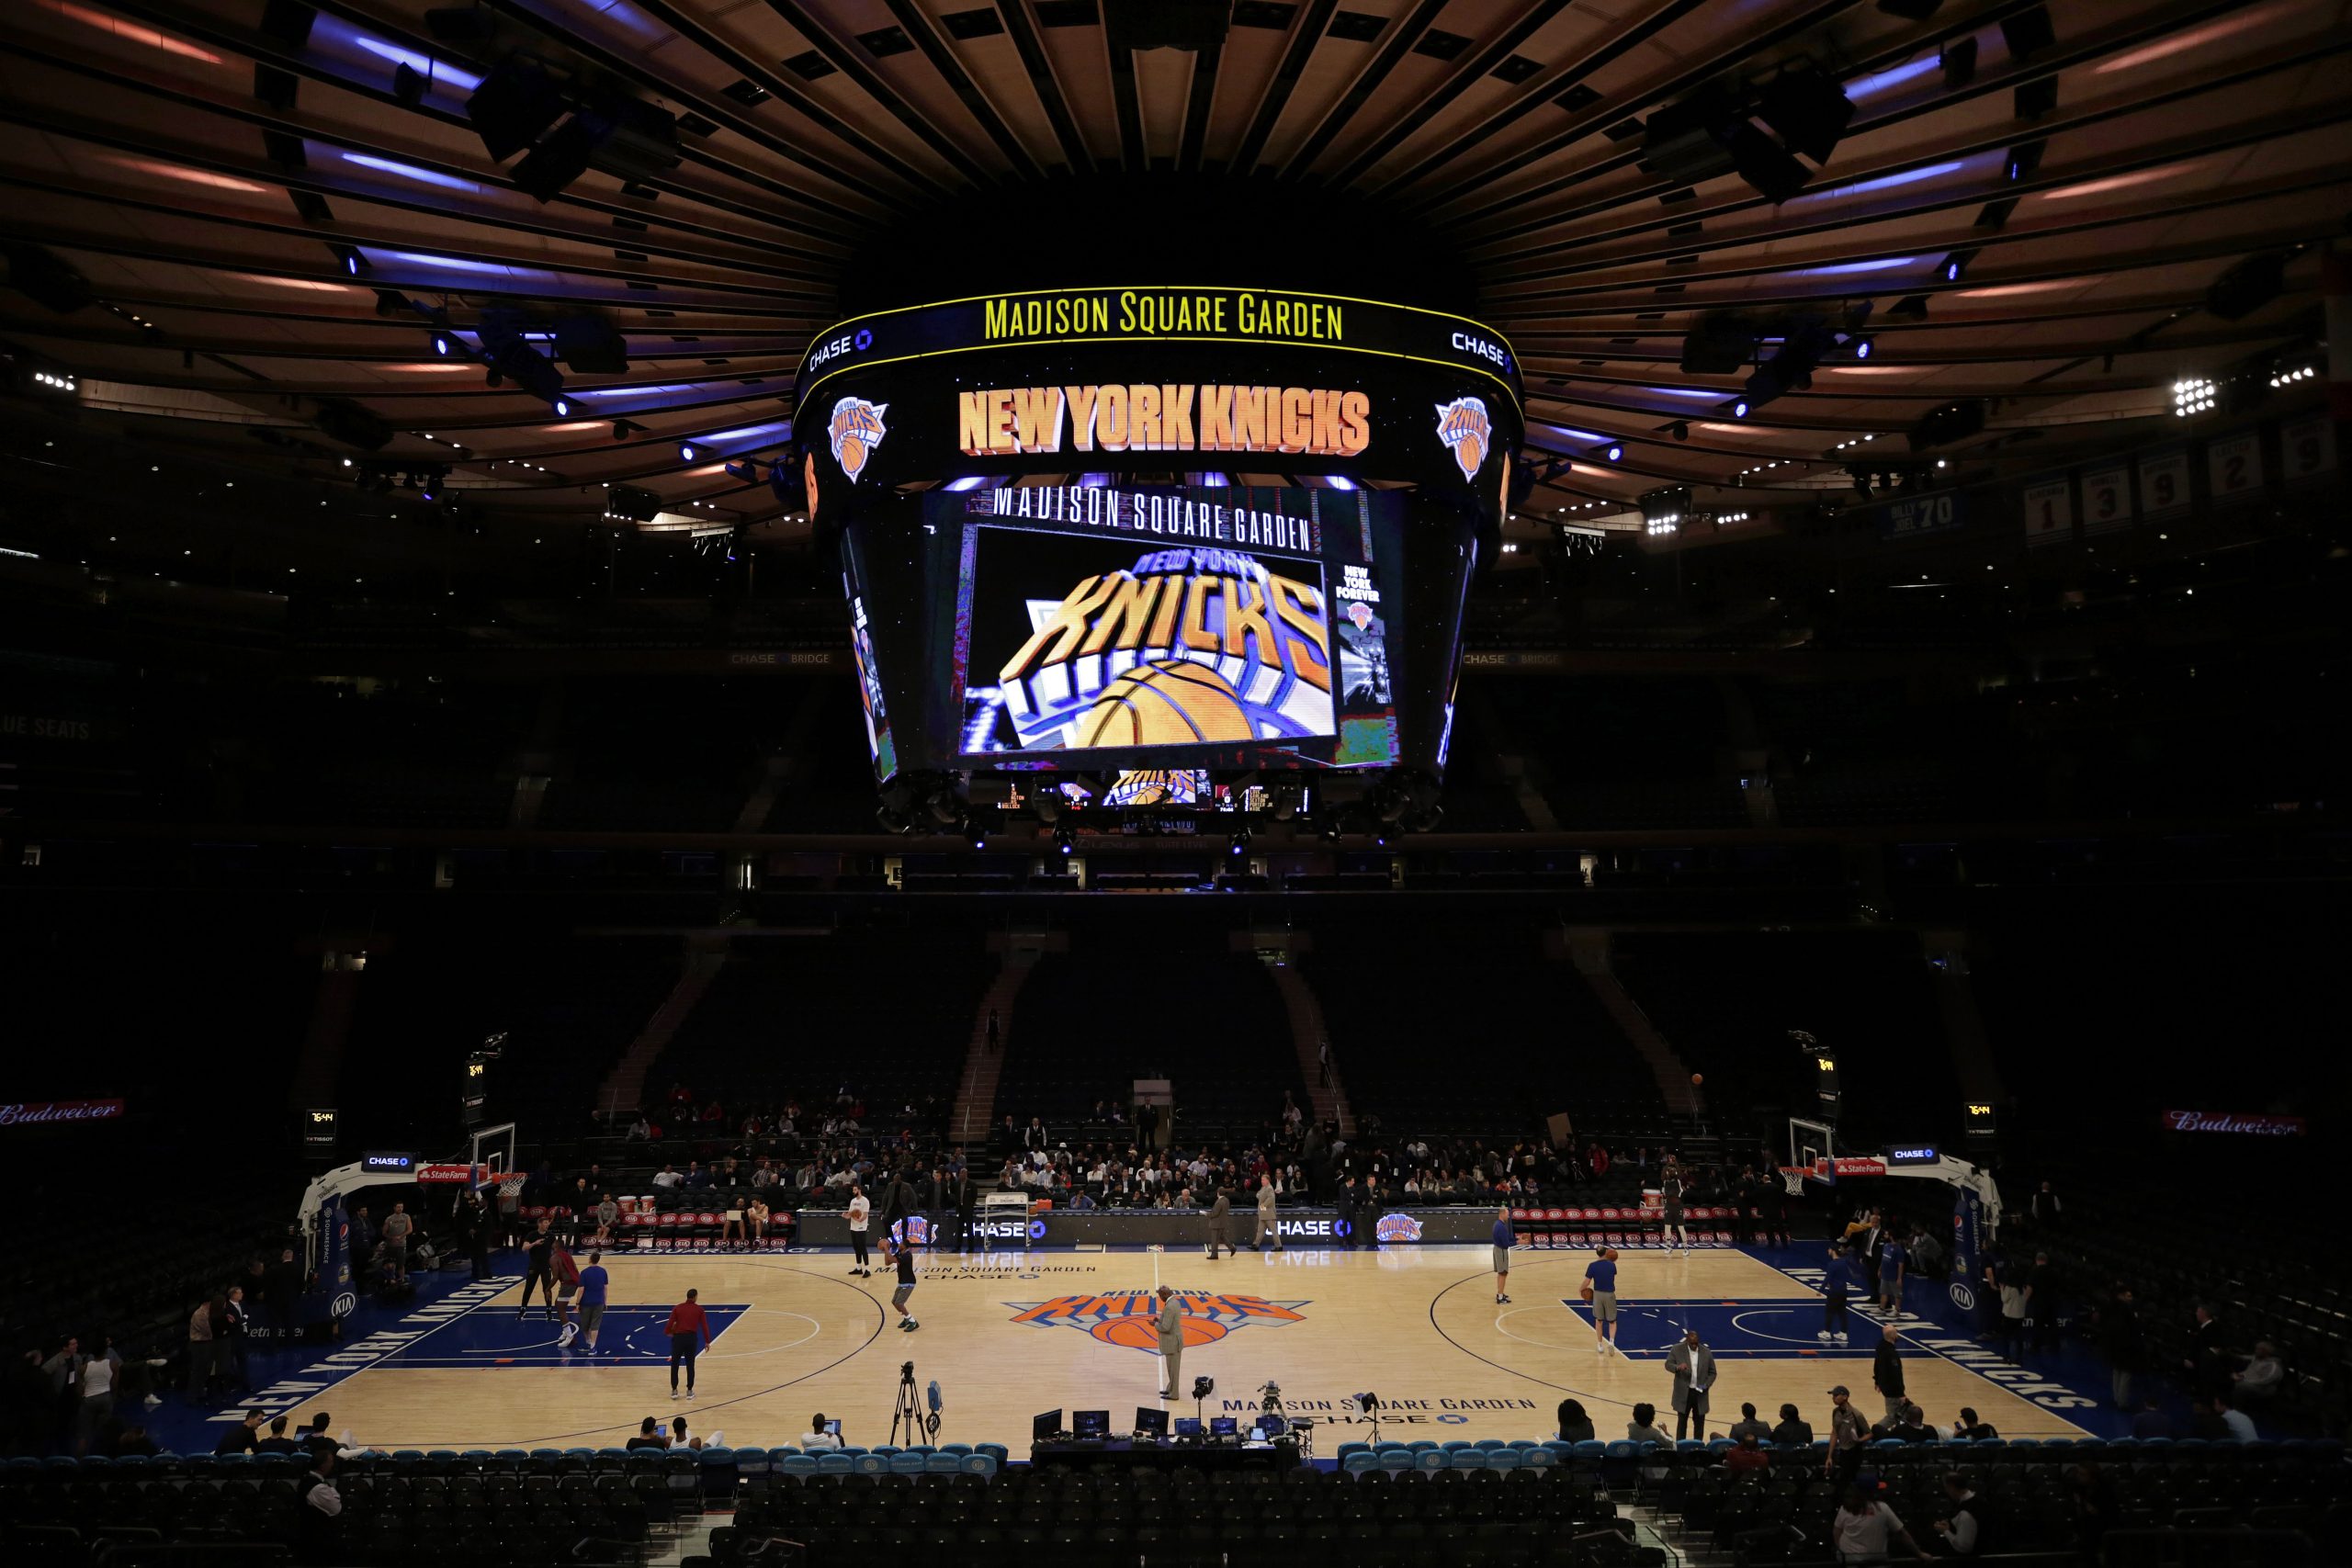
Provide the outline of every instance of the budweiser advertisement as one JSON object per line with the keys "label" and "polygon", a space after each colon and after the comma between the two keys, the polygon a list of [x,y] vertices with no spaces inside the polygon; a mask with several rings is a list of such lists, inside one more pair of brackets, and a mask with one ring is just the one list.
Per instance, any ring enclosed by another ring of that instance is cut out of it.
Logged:
{"label": "budweiser advertisement", "polygon": [[2213,1133],[2248,1134],[2262,1136],[2302,1136],[2306,1131],[2306,1122],[2303,1117],[2261,1113],[2224,1113],[2168,1109],[2161,1113],[2161,1124],[2168,1130],[2188,1133]]}
{"label": "budweiser advertisement", "polygon": [[120,1119],[125,1113],[125,1101],[119,1099],[0,1103],[0,1126],[35,1125]]}

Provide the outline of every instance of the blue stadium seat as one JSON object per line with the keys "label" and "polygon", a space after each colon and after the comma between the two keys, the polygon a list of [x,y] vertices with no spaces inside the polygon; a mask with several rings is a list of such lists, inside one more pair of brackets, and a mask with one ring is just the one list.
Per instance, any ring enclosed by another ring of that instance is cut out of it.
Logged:
{"label": "blue stadium seat", "polygon": [[992,1459],[996,1466],[1001,1467],[1009,1462],[1009,1452],[1004,1445],[988,1442],[974,1445],[976,1454],[988,1456]]}
{"label": "blue stadium seat", "polygon": [[[982,1451],[961,1457],[960,1462],[963,1472],[992,1479],[998,1472],[999,1459],[995,1453]],[[998,1445],[980,1445],[983,1450],[1001,1447]]]}
{"label": "blue stadium seat", "polygon": [[961,1443],[948,1443],[939,1445],[939,1451],[949,1454],[959,1455],[968,1454],[975,1451],[972,1445]]}
{"label": "blue stadium seat", "polygon": [[1379,1456],[1359,1444],[1353,1446],[1355,1450],[1340,1461],[1341,1470],[1351,1477],[1379,1471],[1382,1467]]}
{"label": "blue stadium seat", "polygon": [[863,1452],[853,1458],[851,1461],[854,1472],[860,1474],[876,1475],[889,1472],[894,1455],[886,1455],[871,1452]]}
{"label": "blue stadium seat", "polygon": [[1515,1470],[1521,1467],[1524,1458],[1521,1451],[1506,1447],[1481,1450],[1486,1468],[1500,1470]]}
{"label": "blue stadium seat", "polygon": [[925,1456],[902,1451],[890,1454],[887,1460],[887,1470],[893,1474],[922,1474],[925,1469]]}
{"label": "blue stadium seat", "polygon": [[820,1474],[848,1474],[853,1472],[854,1461],[845,1454],[836,1451],[821,1454],[817,1461]]}
{"label": "blue stadium seat", "polygon": [[1487,1461],[1487,1454],[1482,1450],[1473,1448],[1464,1448],[1445,1455],[1446,1468],[1457,1470],[1475,1470],[1484,1468]]}
{"label": "blue stadium seat", "polygon": [[813,1456],[805,1454],[790,1454],[776,1462],[775,1469],[779,1473],[802,1479],[817,1475],[820,1472],[819,1461]]}
{"label": "blue stadium seat", "polygon": [[969,1457],[968,1451],[961,1454],[944,1451],[937,1451],[923,1456],[922,1461],[924,1472],[936,1474],[941,1473],[953,1475],[961,1472],[963,1460]]}
{"label": "blue stadium seat", "polygon": [[1381,1470],[1392,1474],[1407,1472],[1414,1469],[1417,1456],[1408,1450],[1398,1449],[1395,1450],[1384,1450],[1375,1456]]}
{"label": "blue stadium seat", "polygon": [[1528,1468],[1555,1468],[1565,1462],[1565,1457],[1556,1446],[1546,1444],[1538,1444],[1523,1451],[1522,1465]]}
{"label": "blue stadium seat", "polygon": [[1348,1441],[1340,1444],[1334,1458],[1341,1466],[1345,1465],[1348,1460],[1358,1454],[1373,1451],[1366,1443],[1360,1441]]}
{"label": "blue stadium seat", "polygon": [[1448,1469],[1449,1456],[1441,1450],[1430,1449],[1422,1450],[1415,1454],[1416,1468],[1422,1472],[1431,1472]]}

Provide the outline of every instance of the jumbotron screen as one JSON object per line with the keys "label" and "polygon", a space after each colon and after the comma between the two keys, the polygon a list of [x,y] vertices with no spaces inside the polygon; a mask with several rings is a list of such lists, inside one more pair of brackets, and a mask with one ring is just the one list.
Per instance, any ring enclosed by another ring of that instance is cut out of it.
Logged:
{"label": "jumbotron screen", "polygon": [[1388,617],[1404,612],[1399,504],[1374,492],[1299,488],[1134,488],[1043,485],[932,497],[925,528],[956,554],[955,623],[945,673],[948,705],[959,715],[959,755],[980,766],[1175,748],[1211,753],[1225,766],[1389,767],[1399,758],[1395,691],[1404,650],[1389,643]]}

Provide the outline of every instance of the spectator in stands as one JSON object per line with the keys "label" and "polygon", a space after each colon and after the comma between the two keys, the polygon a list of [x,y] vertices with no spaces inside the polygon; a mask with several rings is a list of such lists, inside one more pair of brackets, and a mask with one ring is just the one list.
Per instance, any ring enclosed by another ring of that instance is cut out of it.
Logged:
{"label": "spectator in stands", "polygon": [[2192,1388],[2208,1393],[2229,1386],[2231,1380],[2222,1325],[2208,1303],[2199,1302],[2194,1308],[2194,1321],[2189,1338],[2188,1354],[2182,1359],[2182,1367],[2189,1373]]}
{"label": "spectator in stands", "polygon": [[2071,1466],[2067,1473],[2069,1496],[2078,1548],[2086,1562],[2100,1562],[2100,1545],[2106,1532],[2115,1525],[2120,1510],[2117,1487],[2096,1462],[2080,1462]]}
{"label": "spectator in stands", "polygon": [[689,1166],[682,1183],[684,1189],[690,1190],[706,1190],[712,1187],[712,1179],[710,1174],[698,1161],[690,1159]]}
{"label": "spectator in stands", "polygon": [[[672,1450],[698,1450],[706,1447],[706,1438],[689,1436],[687,1420],[683,1415],[672,1417],[669,1446]],[[709,1441],[710,1445],[716,1445],[723,1434],[715,1432]]]}
{"label": "spectator in stands", "polygon": [[1633,1407],[1626,1431],[1627,1439],[1636,1442],[1653,1442],[1664,1447],[1670,1447],[1672,1440],[1656,1425],[1657,1410],[1653,1404],[1645,1402],[1637,1404]]}
{"label": "spectator in stands", "polygon": [[1943,1482],[1947,1506],[1943,1516],[1933,1521],[1932,1528],[1946,1553],[1962,1557],[1980,1555],[1984,1546],[1981,1507],[1973,1485],[1973,1479],[1967,1471],[1954,1470],[1946,1473]]}
{"label": "spectator in stands", "polygon": [[2177,1436],[2176,1425],[2170,1416],[2162,1410],[2154,1396],[2143,1396],[2138,1413],[2133,1416],[2131,1434],[2136,1439],[2172,1438]]}
{"label": "spectator in stands", "polygon": [[652,1177],[651,1183],[656,1189],[666,1190],[677,1189],[683,1184],[684,1179],[673,1165],[665,1164],[662,1168]]}
{"label": "spectator in stands", "polygon": [[288,1435],[289,1418],[283,1414],[272,1418],[269,1423],[269,1436],[259,1439],[255,1446],[255,1453],[262,1454],[292,1456],[304,1451],[302,1445],[298,1439]]}
{"label": "spectator in stands", "polygon": [[1573,1398],[1566,1398],[1559,1404],[1557,1414],[1559,1440],[1569,1442],[1596,1441],[1594,1424],[1580,1402]]}
{"label": "spectator in stands", "polygon": [[1022,1147],[1033,1152],[1042,1152],[1047,1148],[1049,1140],[1047,1132],[1040,1117],[1033,1116],[1029,1124],[1021,1132]]}
{"label": "spectator in stands", "polygon": [[188,1321],[186,1394],[192,1402],[209,1393],[215,1371],[217,1344],[216,1319],[212,1302],[198,1303]]}
{"label": "spectator in stands", "polygon": [[668,1436],[661,1430],[656,1417],[649,1416],[642,1418],[639,1434],[627,1440],[624,1446],[628,1450],[665,1450],[669,1446]]}
{"label": "spectator in stands", "polygon": [[1843,1461],[1849,1472],[1859,1467],[1862,1446],[1867,1441],[1869,1429],[1861,1412],[1851,1404],[1849,1390],[1843,1384],[1834,1386],[1827,1391],[1834,1403],[1828,1424],[1828,1452],[1825,1460],[1824,1473],[1828,1474]]}
{"label": "spectator in stands", "polygon": [[1908,1257],[1910,1269],[1919,1276],[1934,1279],[1943,1279],[1945,1269],[1941,1246],[1931,1232],[1923,1226],[1916,1226],[1905,1245]]}
{"label": "spectator in stands", "polygon": [[811,1428],[800,1438],[803,1450],[840,1450],[843,1445],[842,1440],[837,1433],[829,1429],[827,1418],[821,1411],[812,1415]]}
{"label": "spectator in stands", "polygon": [[2285,1386],[2284,1369],[2273,1345],[2267,1341],[2257,1341],[2246,1368],[2233,1374],[2234,1386],[2231,1393],[2231,1402],[2236,1405],[2265,1407],[2278,1397]]}
{"label": "spectator in stands", "polygon": [[2054,1231],[2060,1226],[2063,1207],[2051,1181],[2046,1179],[2041,1182],[2039,1190],[2032,1195],[2030,1207],[2033,1224],[2038,1231]]}
{"label": "spectator in stands", "polygon": [[1951,1439],[1962,1441],[1987,1440],[1998,1438],[1999,1434],[1994,1427],[1981,1421],[1976,1411],[1972,1407],[1963,1406],[1960,1409],[1958,1417],[1951,1429]]}
{"label": "spectator in stands", "polygon": [[100,1352],[86,1359],[81,1365],[76,1386],[76,1416],[74,1430],[75,1454],[89,1453],[93,1443],[114,1412],[117,1382],[123,1362],[109,1341],[103,1341]]}
{"label": "spectator in stands", "polygon": [[1849,1485],[1832,1523],[1832,1544],[1839,1562],[1882,1562],[1887,1561],[1892,1544],[1898,1540],[1916,1556],[1924,1558],[1929,1555],[1917,1546],[1892,1508],[1868,1495],[1860,1485]]}
{"label": "spectator in stands", "polygon": [[1815,1439],[1812,1427],[1801,1418],[1799,1409],[1793,1403],[1784,1403],[1779,1408],[1779,1423],[1770,1429],[1770,1440],[1777,1446],[1808,1447]]}
{"label": "spectator in stands", "polygon": [[1884,1414],[1890,1421],[1899,1416],[1905,1403],[1905,1386],[1904,1371],[1900,1356],[1898,1328],[1891,1324],[1883,1326],[1881,1341],[1874,1353],[1873,1371],[1873,1384],[1884,1401]]}
{"label": "spectator in stands", "polygon": [[1733,1447],[1724,1452],[1722,1463],[1724,1469],[1736,1474],[1759,1473],[1770,1470],[1770,1457],[1761,1446],[1755,1427],[1736,1438]]}
{"label": "spectator in stands", "polygon": [[2234,1408],[2228,1395],[2217,1393],[2211,1397],[2210,1404],[2222,1429],[2221,1436],[2244,1441],[2255,1441],[2257,1435],[2254,1422],[2246,1413]]}
{"label": "spectator in stands", "polygon": [[2059,1276],[2048,1251],[2038,1251],[2033,1268],[2027,1278],[2025,1300],[2027,1325],[2031,1333],[2033,1348],[2039,1351],[2055,1350],[2060,1321]]}
{"label": "spectator in stands", "polygon": [[147,1428],[139,1425],[123,1425],[105,1445],[107,1453],[111,1457],[155,1457],[160,1451]]}
{"label": "spectator in stands", "polygon": [[2132,1410],[2132,1378],[2140,1369],[2145,1354],[2144,1337],[2140,1327],[2133,1292],[2128,1284],[2119,1282],[2098,1314],[2098,1330],[2100,1346],[2109,1362],[2111,1402],[2117,1410]]}
{"label": "spectator in stands", "polygon": [[258,1444],[260,1431],[267,1414],[261,1409],[248,1409],[243,1415],[238,1424],[225,1431],[217,1441],[213,1452],[217,1455],[254,1453]]}
{"label": "spectator in stands", "polygon": [[325,1564],[343,1561],[341,1520],[344,1506],[336,1481],[337,1457],[333,1451],[321,1455],[305,1481],[298,1532],[298,1555],[307,1564]]}
{"label": "spectator in stands", "polygon": [[233,1390],[243,1392],[250,1388],[247,1362],[247,1345],[250,1330],[250,1320],[243,1285],[232,1285],[223,1301],[222,1328],[224,1333],[219,1348],[224,1377]]}
{"label": "spectator in stands", "polygon": [[1759,1442],[1770,1440],[1771,1428],[1758,1418],[1756,1406],[1751,1403],[1743,1403],[1740,1407],[1742,1418],[1729,1427],[1726,1435],[1736,1443],[1745,1435],[1752,1433]]}
{"label": "spectator in stands", "polygon": [[651,1123],[643,1111],[639,1110],[629,1124],[624,1138],[629,1141],[650,1141],[652,1134]]}
{"label": "spectator in stands", "polygon": [[1908,1442],[1936,1441],[1939,1434],[1927,1423],[1920,1406],[1906,1401],[1894,1416],[1873,1426],[1871,1436],[1875,1439],[1887,1438]]}

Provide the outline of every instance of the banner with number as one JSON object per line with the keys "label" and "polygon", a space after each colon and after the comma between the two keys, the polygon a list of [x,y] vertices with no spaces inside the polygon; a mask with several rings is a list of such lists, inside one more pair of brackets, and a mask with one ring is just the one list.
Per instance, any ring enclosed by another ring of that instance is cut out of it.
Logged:
{"label": "banner with number", "polygon": [[2211,441],[2207,448],[2209,491],[2215,503],[2253,499],[2260,494],[2264,484],[2262,458],[2258,436],[2254,431]]}
{"label": "banner with number", "polygon": [[1954,530],[1965,525],[1966,514],[1963,491],[1941,491],[1926,494],[1894,498],[1879,510],[1878,525],[1882,538],[1894,540]]}
{"label": "banner with number", "polygon": [[2152,521],[2188,512],[2191,503],[2188,457],[2186,451],[2174,449],[2141,457],[2139,464],[2139,502],[2142,516]]}
{"label": "banner with number", "polygon": [[2281,426],[2282,475],[2289,486],[2301,486],[2333,474],[2336,465],[2335,421],[2326,413],[2318,413]]}
{"label": "banner with number", "polygon": [[2082,475],[2083,530],[2088,536],[2128,530],[2133,523],[2133,502],[2129,468],[2119,467],[2088,470]]}
{"label": "banner with number", "polygon": [[2062,478],[2028,485],[2024,491],[2025,529],[2029,547],[2064,543],[2070,538],[2073,524],[2071,482]]}

